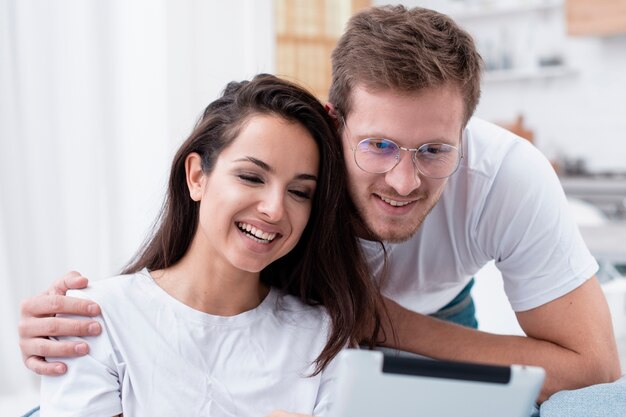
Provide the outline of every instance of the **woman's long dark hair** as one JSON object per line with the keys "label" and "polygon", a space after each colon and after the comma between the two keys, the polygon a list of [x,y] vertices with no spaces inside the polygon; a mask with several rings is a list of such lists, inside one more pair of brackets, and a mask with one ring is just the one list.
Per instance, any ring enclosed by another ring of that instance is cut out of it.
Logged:
{"label": "woman's long dark hair", "polygon": [[319,173],[309,221],[299,241],[294,249],[262,270],[260,276],[264,283],[282,289],[310,305],[322,304],[332,319],[331,331],[328,342],[316,361],[315,374],[319,373],[344,346],[357,344],[365,334],[372,345],[379,333],[382,305],[380,293],[370,276],[368,268],[355,234],[355,227],[362,227],[362,223],[348,195],[345,168],[340,140],[332,120],[320,102],[304,89],[292,83],[270,75],[260,74],[250,81],[229,83],[220,98],[209,104],[190,136],[179,149],[172,164],[167,195],[153,232],[123,273],[133,273],[145,268],[152,270],[164,269],[177,263],[187,251],[197,229],[199,204],[189,197],[185,173],[185,158],[194,151],[201,156],[204,174],[210,174],[221,151],[236,138],[245,122],[255,115],[275,115],[300,124],[307,129],[317,143],[320,155]]}

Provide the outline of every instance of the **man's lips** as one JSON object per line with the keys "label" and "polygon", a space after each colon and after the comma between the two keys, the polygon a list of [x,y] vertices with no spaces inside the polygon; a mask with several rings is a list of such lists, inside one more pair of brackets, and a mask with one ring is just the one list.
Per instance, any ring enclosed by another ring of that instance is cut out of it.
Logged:
{"label": "man's lips", "polygon": [[416,202],[420,200],[420,198],[415,198],[403,200],[400,200],[383,196],[378,194],[374,194],[374,195],[387,204],[394,207],[403,207]]}
{"label": "man's lips", "polygon": [[405,206],[411,203],[411,201],[400,201],[391,199],[381,196],[380,195],[380,199],[389,204],[393,206],[400,207]]}

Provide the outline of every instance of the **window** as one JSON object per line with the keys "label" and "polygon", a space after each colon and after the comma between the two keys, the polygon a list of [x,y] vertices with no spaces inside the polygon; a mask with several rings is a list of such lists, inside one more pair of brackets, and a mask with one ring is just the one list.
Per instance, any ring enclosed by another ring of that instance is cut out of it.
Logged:
{"label": "window", "polygon": [[352,13],[368,6],[370,0],[321,0],[317,1],[301,0],[274,0],[276,29],[276,71],[278,75],[299,83],[306,87],[322,101],[326,101],[331,79],[331,53],[336,43],[343,31],[346,23]]}

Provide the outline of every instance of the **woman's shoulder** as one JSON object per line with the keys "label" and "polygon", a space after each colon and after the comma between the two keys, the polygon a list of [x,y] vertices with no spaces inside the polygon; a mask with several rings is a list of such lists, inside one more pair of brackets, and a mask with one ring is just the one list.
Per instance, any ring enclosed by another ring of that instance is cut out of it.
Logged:
{"label": "woman's shoulder", "polygon": [[69,290],[66,295],[73,297],[93,300],[101,304],[110,300],[117,303],[126,298],[132,297],[138,292],[145,291],[145,287],[150,285],[149,275],[145,269],[132,274],[119,275],[105,278],[90,280],[88,287],[78,290]]}

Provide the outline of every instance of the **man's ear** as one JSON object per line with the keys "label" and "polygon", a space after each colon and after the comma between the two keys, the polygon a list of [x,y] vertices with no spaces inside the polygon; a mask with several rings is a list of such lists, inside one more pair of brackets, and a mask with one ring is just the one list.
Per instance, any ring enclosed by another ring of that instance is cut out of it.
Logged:
{"label": "man's ear", "polygon": [[186,180],[191,200],[198,201],[202,200],[203,190],[206,177],[202,169],[202,163],[200,155],[194,152],[187,155],[185,162]]}
{"label": "man's ear", "polygon": [[341,127],[341,122],[339,113],[336,109],[332,103],[326,103],[324,107],[327,112],[333,120],[335,125],[335,128],[338,129]]}

